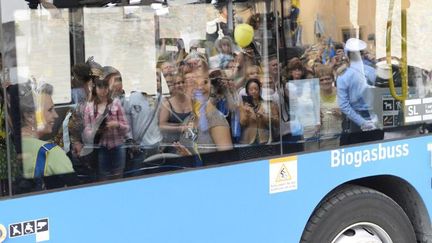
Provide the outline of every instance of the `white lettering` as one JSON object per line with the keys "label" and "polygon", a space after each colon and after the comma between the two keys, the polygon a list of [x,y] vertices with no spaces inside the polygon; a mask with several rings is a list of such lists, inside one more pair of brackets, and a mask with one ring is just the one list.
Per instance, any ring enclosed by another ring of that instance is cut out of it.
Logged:
{"label": "white lettering", "polygon": [[383,147],[380,143],[378,147],[379,153],[379,160],[382,160],[386,158],[386,149],[384,148]]}
{"label": "white lettering", "polygon": [[338,167],[340,164],[340,157],[339,159],[340,154],[339,150],[332,150],[331,153],[331,167]]}
{"label": "white lettering", "polygon": [[370,149],[366,149],[361,151],[347,152],[343,149],[331,151],[331,167],[338,167],[348,165],[348,166],[353,165],[357,168],[361,167],[365,163],[394,158],[405,157],[409,155],[409,144],[402,144],[390,146],[385,146],[379,143],[378,146]]}
{"label": "white lettering", "polygon": [[366,150],[364,150],[363,153],[363,162],[370,162],[371,160],[370,156],[371,152],[372,151]]}
{"label": "white lettering", "polygon": [[371,161],[376,161],[378,158],[378,154],[377,156],[378,150],[376,149],[377,148],[371,150],[372,155],[372,157]]}
{"label": "white lettering", "polygon": [[402,145],[397,145],[396,148],[396,157],[401,157],[402,155]]}
{"label": "white lettering", "polygon": [[361,166],[363,161],[362,160],[362,151],[357,151],[355,152],[354,153],[354,159],[355,167],[359,167]]}
{"label": "white lettering", "polygon": [[346,163],[347,165],[351,165],[353,162],[353,154],[351,153],[347,153],[346,156]]}
{"label": "white lettering", "polygon": [[409,155],[409,145],[408,144],[404,144],[403,147],[403,154],[402,154],[404,157]]}
{"label": "white lettering", "polygon": [[420,114],[416,111],[416,107],[414,106],[408,106],[408,115],[412,116]]}

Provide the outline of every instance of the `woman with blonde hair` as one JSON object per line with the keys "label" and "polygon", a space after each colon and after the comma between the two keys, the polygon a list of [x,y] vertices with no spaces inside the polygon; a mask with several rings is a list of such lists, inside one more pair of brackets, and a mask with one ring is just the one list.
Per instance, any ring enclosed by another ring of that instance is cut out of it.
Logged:
{"label": "woman with blonde hair", "polygon": [[[62,149],[54,143],[47,142],[41,139],[53,133],[54,124],[58,117],[52,100],[53,86],[46,83],[39,86],[35,91],[29,82],[24,84],[19,84],[19,104],[21,119],[22,153],[23,167],[23,177],[26,179],[31,179],[35,182],[32,188],[25,188],[25,190],[38,190],[54,188],[78,184],[78,180],[75,174],[70,160]],[[56,180],[46,180],[46,177],[51,177],[56,176]]]}
{"label": "woman with blonde hair", "polygon": [[[182,135],[179,142],[175,144],[179,154],[182,155],[189,155],[196,154],[200,159],[202,154],[219,151],[225,151],[233,149],[229,124],[221,112],[209,101],[211,89],[211,85],[208,74],[195,69],[193,78],[194,84],[192,91],[193,93],[193,99],[192,97],[193,107],[192,114],[186,122],[188,124],[188,128]],[[197,165],[203,164],[203,161],[197,161]]]}
{"label": "woman with blonde hair", "polygon": [[319,149],[327,149],[334,148],[339,146],[339,138],[342,131],[342,114],[339,108],[337,101],[337,90],[334,84],[333,68],[328,65],[318,65],[315,70],[317,78],[319,78],[320,92],[320,101],[321,124],[319,132],[320,136],[319,143]]}

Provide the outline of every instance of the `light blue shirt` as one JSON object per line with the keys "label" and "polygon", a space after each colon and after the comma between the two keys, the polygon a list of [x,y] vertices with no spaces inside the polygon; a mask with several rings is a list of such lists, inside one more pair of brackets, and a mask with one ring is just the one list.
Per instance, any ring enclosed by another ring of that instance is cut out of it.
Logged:
{"label": "light blue shirt", "polygon": [[359,126],[365,123],[367,120],[360,115],[357,111],[370,111],[371,109],[370,105],[372,97],[369,93],[371,92],[368,84],[374,84],[376,77],[375,69],[370,66],[359,64],[349,66],[343,74],[337,78],[337,93],[338,103],[341,110],[348,118]]}
{"label": "light blue shirt", "polygon": [[131,127],[130,134],[128,134],[128,137],[133,138],[137,142],[143,147],[148,147],[154,145],[158,143],[162,140],[162,136],[159,129],[158,122],[158,115],[152,113],[158,112],[155,109],[155,105],[150,104],[149,99],[153,99],[150,97],[148,97],[140,92],[132,92],[128,100],[124,104],[124,106],[129,123]]}

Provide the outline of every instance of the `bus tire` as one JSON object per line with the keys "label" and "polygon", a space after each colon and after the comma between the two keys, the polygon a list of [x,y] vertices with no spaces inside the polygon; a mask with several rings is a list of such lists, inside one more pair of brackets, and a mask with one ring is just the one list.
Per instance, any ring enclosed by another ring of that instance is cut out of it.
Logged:
{"label": "bus tire", "polygon": [[401,243],[416,242],[416,239],[412,224],[402,208],[394,201],[389,197],[382,193],[366,187],[351,185],[344,187],[327,197],[320,204],[315,210],[308,222],[301,238],[301,243],[310,243],[323,242],[330,243],[357,242],[390,242]]}

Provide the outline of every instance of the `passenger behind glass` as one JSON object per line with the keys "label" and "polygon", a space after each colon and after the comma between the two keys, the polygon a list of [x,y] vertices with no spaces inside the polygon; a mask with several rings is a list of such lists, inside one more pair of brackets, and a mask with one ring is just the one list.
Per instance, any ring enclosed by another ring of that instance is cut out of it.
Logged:
{"label": "passenger behind glass", "polygon": [[[276,58],[272,58],[272,59],[269,63],[269,72],[263,77],[260,66],[254,65],[248,65],[246,68],[246,80],[257,79],[261,82],[262,86],[262,97],[266,100],[270,100],[276,104],[280,104],[279,97],[276,91],[276,84],[275,80],[277,80],[278,76],[278,62]],[[246,95],[246,88],[241,88],[239,92],[239,98]],[[276,61],[276,66],[275,64]]]}
{"label": "passenger behind glass", "polygon": [[225,36],[229,36],[230,32],[228,28],[228,13],[227,6],[228,2],[225,0],[213,0],[211,2],[218,12],[219,13],[217,18],[211,21],[207,22],[206,29],[206,40],[213,43],[218,39],[220,39]]}
{"label": "passenger behind glass", "polygon": [[168,87],[170,94],[173,87],[173,83],[177,72],[176,67],[173,61],[166,55],[161,55],[163,56],[160,56],[157,64],[157,68],[160,70],[162,75],[165,80]]}
{"label": "passenger behind glass", "polygon": [[320,104],[321,124],[319,134],[318,149],[333,149],[339,146],[339,140],[342,130],[341,126],[342,122],[342,114],[339,108],[337,101],[337,91],[334,85],[335,80],[333,74],[333,67],[326,65],[320,65],[316,67],[315,73],[319,79],[320,89]]}
{"label": "passenger behind glass", "polygon": [[222,113],[209,101],[210,90],[210,81],[207,72],[202,72],[197,68],[194,78],[195,84],[193,88],[193,114],[187,122],[190,127],[181,137],[179,142],[175,143],[179,154],[184,155],[189,155],[193,154],[197,155],[196,166],[202,165],[201,155],[209,152],[230,150],[233,148],[230,133],[230,129],[228,123]]}
{"label": "passenger behind glass", "polygon": [[126,116],[119,99],[111,97],[107,80],[96,79],[95,86],[92,91],[92,97],[85,107],[84,126],[84,135],[88,143],[87,146],[95,146],[97,154],[99,179],[104,180],[110,178],[121,178],[125,164],[125,151],[123,146],[126,135],[129,130],[129,125]]}
{"label": "passenger behind glass", "polygon": [[195,71],[204,72],[208,72],[209,67],[208,62],[207,56],[196,51],[189,54],[188,55],[184,60],[185,65],[189,68]]}
{"label": "passenger behind glass", "polygon": [[102,70],[95,68],[92,69],[89,63],[74,65],[72,69],[73,77],[77,82],[81,83],[84,92],[84,96],[76,105],[73,109],[68,112],[63,123],[62,130],[59,134],[61,137],[63,148],[71,157],[75,171],[79,174],[93,174],[95,168],[94,161],[87,161],[85,157],[81,157],[81,153],[83,145],[82,133],[84,129],[84,113],[85,107],[91,96],[92,89],[94,85],[93,81],[94,77],[102,74]]}
{"label": "passenger behind glass", "polygon": [[364,65],[359,51],[366,49],[366,43],[360,39],[352,38],[346,42],[345,51],[348,53],[349,65],[337,79],[337,95],[339,107],[346,118],[343,123],[343,133],[339,144],[344,145],[379,140],[383,139],[384,134],[383,130],[378,127],[376,115],[373,112],[371,104],[373,100],[371,88],[369,84],[374,84],[376,77],[375,69],[367,65]]}
{"label": "passenger behind glass", "polygon": [[243,48],[241,53],[239,53],[239,62],[242,64],[262,65],[262,59],[261,55],[258,50],[255,43],[253,42],[247,46]]}
{"label": "passenger behind glass", "polygon": [[[22,150],[23,170],[23,176],[27,179],[34,179],[35,183],[32,187],[37,190],[45,188],[53,188],[76,184],[77,180],[70,160],[62,149],[57,145],[41,140],[41,137],[52,133],[54,124],[58,116],[55,110],[52,98],[53,88],[50,84],[43,84],[35,90],[32,89],[30,82],[19,85],[19,90],[21,121]],[[47,181],[44,177],[57,176],[54,180]],[[33,92],[37,96],[33,97]]]}
{"label": "passenger behind glass", "polygon": [[141,168],[143,161],[147,158],[158,153],[159,153],[159,148],[162,137],[158,124],[158,119],[155,108],[157,107],[155,103],[151,101],[153,98],[145,93],[137,91],[133,91],[125,105],[125,110],[130,126],[130,133],[126,136],[130,139],[127,144],[129,145],[128,152],[127,169],[126,176],[131,176],[139,174],[139,168]]}
{"label": "passenger behind glass", "polygon": [[187,94],[185,88],[185,82],[184,77],[180,74],[178,74],[175,81],[172,86],[171,92],[171,96],[164,99],[161,108],[159,115],[159,125],[160,129],[163,134],[163,141],[167,146],[164,152],[169,153],[176,153],[177,150],[171,144],[180,140],[180,136],[190,127],[185,123],[186,118],[191,115],[192,107],[192,97]]}
{"label": "passenger behind glass", "polygon": [[279,98],[279,96],[276,91],[277,84],[278,84],[281,77],[279,77],[279,73],[280,65],[276,55],[270,55],[268,58],[268,73],[265,73],[264,76],[260,80],[262,84],[262,97],[266,100],[271,100],[274,104],[278,104],[280,103]]}
{"label": "passenger behind glass", "polygon": [[274,81],[278,80],[278,75],[280,67],[279,60],[278,60],[276,55],[272,55],[268,57],[268,70],[269,74]]}
{"label": "passenger behind glass", "polygon": [[243,101],[240,107],[240,123],[242,127],[242,135],[239,143],[248,144],[266,144],[272,142],[272,126],[278,126],[279,122],[279,118],[277,106],[273,103],[269,101],[268,102],[264,101],[261,95],[261,84],[259,80],[255,79],[249,79],[246,84],[246,92],[247,96],[242,96]]}
{"label": "passenger behind glass", "polygon": [[273,102],[274,104],[279,105],[280,101],[279,95],[276,88],[276,85],[271,76],[264,76],[261,82],[262,84],[262,95],[263,99],[267,101],[268,100]]}
{"label": "passenger behind glass", "polygon": [[235,82],[235,86],[237,90],[243,87],[244,87],[245,79],[245,65],[241,59],[242,59],[241,54],[239,54],[233,60],[228,63],[226,68],[224,70],[227,76]]}
{"label": "passenger behind glass", "polygon": [[211,85],[211,89],[210,100],[217,108],[225,117],[229,117],[229,112],[235,110],[238,105],[238,101],[236,92],[233,80],[228,78],[225,73],[225,72],[219,69],[215,69],[210,71],[209,77]]}
{"label": "passenger behind glass", "polygon": [[123,89],[122,77],[120,72],[115,68],[111,66],[104,66],[102,70],[103,70],[103,74],[102,79],[104,79],[108,81],[109,89],[113,98],[118,98],[121,102],[123,106],[123,104],[125,100],[125,92]]}
{"label": "passenger behind glass", "polygon": [[71,84],[72,90],[72,101],[76,104],[81,103],[86,101],[88,90],[86,86],[88,81],[90,80],[90,66],[86,64],[77,64],[72,67],[72,80]]}
{"label": "passenger behind glass", "polygon": [[340,76],[346,69],[349,65],[349,61],[347,57],[344,52],[344,45],[341,43],[336,43],[335,46],[335,51],[336,55],[331,59],[331,64],[333,67],[334,73],[336,77]]}
{"label": "passenger behind glass", "polygon": [[239,89],[239,95],[241,100],[241,96],[243,96],[247,95],[246,92],[244,85],[245,84],[247,80],[254,79],[260,80],[261,82],[262,76],[261,67],[257,65],[248,64],[245,69],[246,70],[244,82],[243,82],[241,87]]}
{"label": "passenger behind glass", "polygon": [[226,69],[228,66],[229,62],[233,61],[235,56],[235,54],[233,50],[233,43],[230,37],[226,36],[225,36],[220,39],[216,40],[215,46],[218,53],[215,55],[210,57],[209,60],[209,65],[211,69]]}
{"label": "passenger behind glass", "polygon": [[295,57],[296,58],[292,58],[288,63],[287,68],[283,71],[282,76],[283,74],[284,79],[289,80],[295,80],[306,79],[307,77],[307,73],[306,69],[304,65],[300,59]]}
{"label": "passenger behind glass", "polygon": [[232,79],[228,78],[224,71],[219,69],[210,71],[209,77],[211,84],[211,90],[210,101],[224,116],[227,120],[231,127],[231,135],[234,142],[239,142],[241,130],[240,125],[240,119],[239,104],[240,104],[234,82]]}

